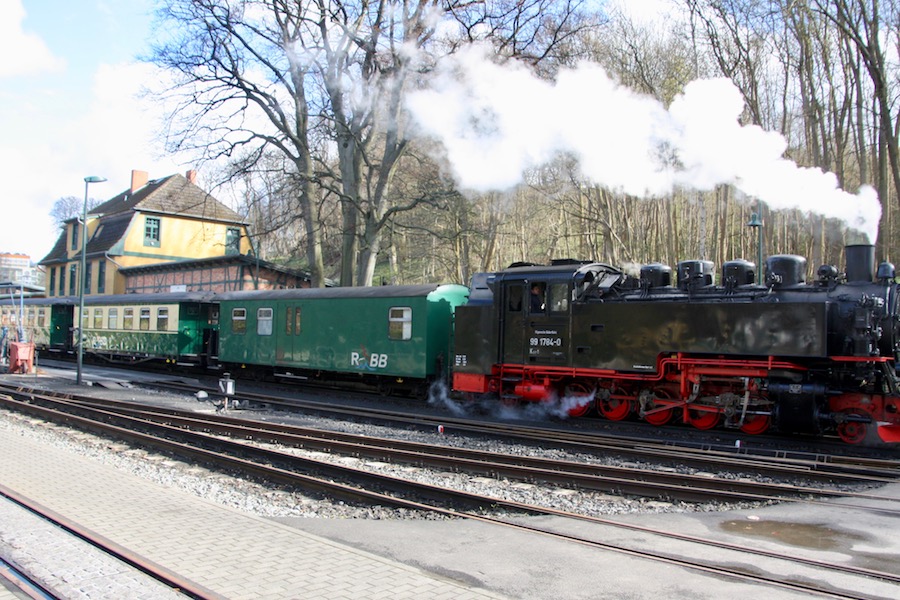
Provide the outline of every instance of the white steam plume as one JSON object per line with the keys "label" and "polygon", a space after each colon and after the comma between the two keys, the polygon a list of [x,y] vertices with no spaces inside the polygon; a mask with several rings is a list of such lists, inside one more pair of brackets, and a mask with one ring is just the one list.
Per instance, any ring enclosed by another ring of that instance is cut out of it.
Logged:
{"label": "white steam plume", "polygon": [[544,164],[561,152],[577,156],[582,174],[599,185],[635,196],[659,197],[678,187],[708,190],[719,184],[730,184],[774,209],[798,209],[837,218],[875,242],[881,210],[875,189],[864,185],[856,196],[840,189],[835,175],[816,168],[802,168],[782,156],[788,144],[780,134],[738,122],[744,104],[738,89],[727,79],[696,80],[687,85],[668,110],[655,99],[635,93],[615,83],[599,66],[587,63],[560,72],[555,84],[541,80],[516,63],[500,66],[492,61],[487,47],[474,46],[442,61],[429,88],[409,94],[408,107],[422,132],[441,140],[460,187],[480,192],[511,188],[521,181],[524,170]]}

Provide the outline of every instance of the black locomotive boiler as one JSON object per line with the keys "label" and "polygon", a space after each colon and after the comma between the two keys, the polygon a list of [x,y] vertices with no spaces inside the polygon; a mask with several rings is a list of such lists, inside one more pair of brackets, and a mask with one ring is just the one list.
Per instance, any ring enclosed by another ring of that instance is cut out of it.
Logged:
{"label": "black locomotive boiler", "polygon": [[764,284],[756,284],[756,264],[737,259],[722,265],[719,284],[714,283],[713,264],[705,260],[679,262],[673,283],[672,268],[659,264],[645,265],[637,277],[605,264],[566,261],[549,266],[517,265],[500,272],[475,276],[468,305],[457,307],[453,388],[462,393],[495,395],[505,402],[538,402],[567,398],[576,417],[596,408],[606,419],[621,420],[633,415],[658,426],[677,418],[702,430],[721,426],[756,435],[772,428],[782,432],[837,435],[848,443],[860,443],[875,429],[884,441],[900,441],[900,397],[896,367],[900,341],[900,303],[893,264],[883,263],[875,267],[874,246],[847,246],[847,267],[842,274],[834,266],[820,266],[813,281],[806,282],[806,259],[792,255],[771,256],[766,260]]}

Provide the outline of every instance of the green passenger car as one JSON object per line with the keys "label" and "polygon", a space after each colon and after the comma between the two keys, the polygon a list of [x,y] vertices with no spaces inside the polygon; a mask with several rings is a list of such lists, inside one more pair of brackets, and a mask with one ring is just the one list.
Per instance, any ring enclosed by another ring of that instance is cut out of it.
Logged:
{"label": "green passenger car", "polygon": [[[55,318],[69,310],[69,321],[71,321],[71,302],[65,299],[27,298],[22,299],[6,297],[0,301],[0,325],[6,329],[6,339],[11,340],[16,338],[20,322],[23,326],[24,341],[33,342],[37,351],[44,351],[53,348],[63,349],[66,345],[71,322],[65,327],[65,318]],[[60,333],[59,328],[64,328],[64,332]]]}
{"label": "green passenger car", "polygon": [[[85,310],[81,320],[84,333],[84,351],[86,355],[115,362],[156,361],[192,365],[206,364],[210,346],[215,344],[215,334],[218,326],[216,307],[209,300],[210,294],[185,292],[165,294],[135,294],[85,297]],[[80,307],[74,306],[74,322],[79,323]]]}
{"label": "green passenger car", "polygon": [[467,302],[468,288],[458,285],[412,285],[383,287],[302,289],[217,294],[221,317],[219,359],[227,368],[262,368],[266,373],[278,376],[358,381],[394,389],[402,387],[420,390],[423,383],[446,376],[450,355],[453,318],[456,307]]}

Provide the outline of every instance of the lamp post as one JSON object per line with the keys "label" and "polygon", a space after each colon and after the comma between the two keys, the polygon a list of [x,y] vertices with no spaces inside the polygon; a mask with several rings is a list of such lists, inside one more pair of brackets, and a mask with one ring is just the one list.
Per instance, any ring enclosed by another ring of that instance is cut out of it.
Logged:
{"label": "lamp post", "polygon": [[763,223],[761,219],[761,204],[757,201],[757,210],[760,212],[755,212],[751,214],[750,220],[747,224],[748,227],[756,229],[757,237],[757,256],[758,260],[757,265],[757,280],[759,284],[763,283],[762,247],[762,229]]}
{"label": "lamp post", "polygon": [[76,342],[77,356],[77,367],[76,384],[80,386],[82,382],[83,350],[83,343],[84,339],[83,326],[85,321],[84,316],[84,301],[86,282],[85,272],[86,268],[87,224],[88,191],[90,183],[99,183],[107,181],[107,179],[99,176],[88,176],[84,178],[85,186],[85,192],[82,217],[81,236],[81,252],[79,278],[79,321],[77,329],[78,335]]}

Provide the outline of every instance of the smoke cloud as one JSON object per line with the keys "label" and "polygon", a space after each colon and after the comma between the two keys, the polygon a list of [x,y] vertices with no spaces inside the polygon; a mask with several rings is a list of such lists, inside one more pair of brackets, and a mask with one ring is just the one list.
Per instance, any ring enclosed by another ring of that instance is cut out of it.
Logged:
{"label": "smoke cloud", "polygon": [[494,64],[488,47],[474,46],[441,61],[429,88],[411,93],[407,105],[421,132],[442,142],[453,173],[461,188],[479,192],[508,189],[520,183],[526,170],[545,164],[562,152],[577,157],[582,175],[596,184],[637,197],[662,197],[678,187],[706,191],[720,184],[729,184],[775,209],[797,209],[839,219],[875,243],[881,209],[875,189],[864,185],[856,195],[841,190],[836,176],[816,168],[803,168],[783,156],[788,144],[780,134],[752,125],[741,125],[738,120],[743,108],[743,98],[732,82],[723,78],[691,81],[667,109],[655,99],[635,93],[613,81],[600,66],[586,63],[560,72],[555,83],[541,80],[520,64]]}
{"label": "smoke cloud", "polygon": [[570,412],[594,401],[594,394],[586,395],[576,395],[560,397],[554,394],[540,402],[525,402],[521,404],[506,406],[489,395],[467,402],[454,399],[445,383],[437,381],[430,386],[427,401],[430,406],[448,411],[453,417],[466,417],[478,415],[487,415],[505,421],[524,420],[540,421],[552,419],[564,420],[570,418]]}

